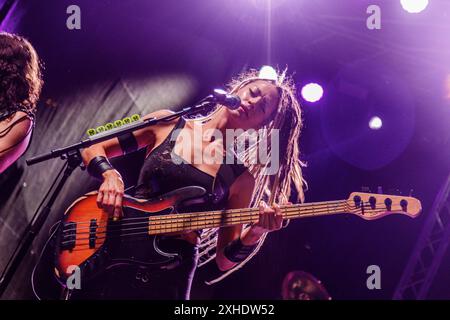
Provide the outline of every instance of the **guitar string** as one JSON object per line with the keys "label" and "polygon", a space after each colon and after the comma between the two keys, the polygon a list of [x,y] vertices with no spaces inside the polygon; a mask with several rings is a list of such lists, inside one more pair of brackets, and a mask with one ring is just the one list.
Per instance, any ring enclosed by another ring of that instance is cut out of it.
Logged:
{"label": "guitar string", "polygon": [[[319,206],[327,205],[331,204],[340,203],[347,201],[348,200],[336,200],[332,201],[327,201],[311,203],[305,203],[289,205],[281,205],[280,208],[293,207],[297,208],[298,207]],[[235,213],[240,213],[241,211],[250,210],[257,210],[257,208],[243,208],[239,209],[232,209],[222,210],[208,211],[215,214],[223,214],[224,212],[232,214]],[[127,218],[121,219],[121,221],[134,220],[139,219],[143,219],[140,217],[136,217],[138,218]],[[80,221],[82,222],[77,222],[77,224],[89,224],[92,222],[90,221]],[[199,213],[200,212],[193,212],[191,213],[179,213],[181,214],[185,214],[187,215]],[[126,206],[125,204],[125,207],[132,208],[134,207]]]}
{"label": "guitar string", "polygon": [[[205,222],[211,220],[215,221],[219,219],[227,219],[234,218],[241,219],[251,215],[259,215],[259,212],[252,210],[242,210],[243,213],[223,214],[212,214],[196,215],[195,213],[182,215],[180,214],[175,214],[160,216],[149,217],[138,218],[143,221],[130,223],[122,223],[118,220],[117,224],[107,225],[109,223],[98,225],[95,230],[106,228],[115,228],[122,229],[122,227],[143,224],[143,223],[147,225],[150,223],[153,225],[159,225],[181,223],[179,220],[183,220],[183,219],[201,222]],[[351,209],[344,203],[341,203],[333,208],[327,207],[326,210],[335,210],[336,208],[344,206],[344,210],[353,211],[361,211],[357,208]],[[87,230],[92,227],[74,227],[76,228],[66,229],[62,233],[71,233],[72,231]],[[305,208],[303,212],[314,212],[322,210],[322,208]],[[286,207],[281,209],[282,211],[291,210],[287,212],[298,211],[296,207]],[[375,207],[375,209],[369,208],[366,209],[372,211],[376,209],[387,210],[383,207]],[[92,232],[77,232],[77,234],[89,234]]]}
{"label": "guitar string", "polygon": [[[198,219],[204,221],[210,219],[217,220],[219,215],[222,219],[224,217],[244,217],[249,214],[253,213],[260,214],[256,209],[248,209],[230,214],[226,212],[210,213],[199,212],[199,213],[170,214],[166,215],[135,218],[136,221],[141,219],[141,221],[129,223],[122,223],[125,219],[120,220],[116,222],[113,222],[109,219],[110,222],[103,223],[96,226],[96,229],[105,228],[110,224],[112,224],[108,226],[112,228],[117,227],[129,226],[142,223],[155,222],[155,221],[162,222],[175,223],[174,219],[178,220],[183,219]],[[78,221],[73,223],[77,225],[74,228],[64,229],[63,233],[67,233],[78,230],[87,230],[92,227],[78,227]],[[302,211],[313,210],[319,210],[321,206],[316,206],[312,207],[305,207]],[[335,207],[344,205],[348,210],[362,210],[358,208],[350,209],[346,203],[342,203],[340,204],[335,204]],[[385,210],[388,208],[377,206],[373,207],[364,207],[368,210],[381,209]],[[298,207],[285,207],[280,210],[287,210],[285,208],[298,209]],[[391,211],[398,211],[391,208],[390,212]],[[333,210],[334,208],[329,209]]]}
{"label": "guitar string", "polygon": [[[221,210],[216,211],[204,212],[181,213],[171,214],[167,214],[161,215],[168,217],[165,219],[172,219],[175,215],[179,218],[185,218],[195,216],[199,217],[201,215],[209,216],[218,215],[223,216],[224,214],[227,215],[240,214],[253,211],[257,211],[257,208],[245,208],[241,209]],[[348,200],[337,200],[335,201],[330,201],[325,203],[315,204],[302,204],[292,205],[280,206],[280,209],[291,208],[306,208],[304,209],[313,208],[319,208],[325,205],[326,206],[341,204],[347,204],[346,201]],[[148,221],[149,217],[137,217],[135,218],[126,218],[118,220],[121,222],[127,222],[131,220],[143,220]],[[91,224],[91,221],[82,221],[78,222],[72,222],[78,225],[87,224]],[[369,202],[363,202],[364,205],[368,205],[367,209],[372,208]],[[76,228],[79,230],[83,228],[88,229],[92,227],[87,226],[86,227]],[[76,230],[75,229],[65,229],[71,231]],[[156,215],[153,217],[162,217],[157,215]],[[376,206],[375,206],[375,208],[381,208]],[[98,224],[97,227],[101,227]],[[110,218],[107,220],[111,220]]]}
{"label": "guitar string", "polygon": [[[237,217],[227,217],[228,219],[223,220],[229,223],[238,223],[240,222],[247,223],[248,219],[244,219]],[[284,209],[284,216],[289,217],[298,216],[298,214],[295,210],[289,209]],[[143,227],[137,228],[127,228],[115,230],[116,231],[122,231],[131,230],[144,229],[149,230],[149,222],[147,221]],[[161,227],[158,229],[163,230],[167,226],[171,226],[175,223],[156,223],[151,225],[154,226]],[[189,225],[192,226],[194,223],[196,228],[205,223],[205,220],[199,220],[195,221],[189,221]],[[312,211],[307,213],[303,213],[302,216],[305,214],[321,214],[329,212],[329,210],[322,210],[318,211]],[[250,219],[260,215],[258,213],[251,214],[247,214],[243,217]],[[207,224],[213,224],[217,222],[217,220],[211,219],[207,219]],[[80,232],[75,235],[84,234],[92,234],[88,232]],[[108,232],[97,232],[96,234],[105,234]],[[89,239],[88,237],[84,239]]]}
{"label": "guitar string", "polygon": [[[126,233],[124,234],[108,236],[109,237],[96,237],[95,240],[100,240],[108,238],[108,239],[115,238],[119,238],[127,236],[142,235],[149,235],[149,233],[148,228],[144,228],[148,231],[142,232]],[[300,217],[295,215],[290,215],[286,217],[288,218],[293,218],[298,217],[296,218],[315,216],[315,214],[305,214]],[[150,233],[150,235],[155,235],[165,233],[175,232],[186,231],[184,230],[164,230],[164,232],[162,232],[154,234]],[[81,239],[76,239],[77,243],[79,241],[87,241],[91,239],[87,238],[79,238]],[[84,245],[88,245],[89,241],[85,243],[77,244],[77,247]],[[83,250],[85,249],[73,248],[75,249],[70,249],[73,250]],[[64,243],[72,242],[74,240],[69,240],[71,241],[65,241]],[[338,214],[334,212],[335,213],[328,213],[328,215]],[[228,226],[234,225],[234,223],[233,223]],[[157,231],[159,230],[151,230],[153,231]],[[208,227],[210,226],[206,226],[206,228]],[[223,225],[226,226],[228,225]]]}
{"label": "guitar string", "polygon": [[[209,221],[205,226],[204,221],[190,221],[188,229],[185,229],[186,225],[178,226],[173,227],[172,223],[170,228],[163,226],[168,224],[154,224],[151,226],[156,226],[161,228],[149,228],[150,226],[147,222],[146,226],[141,227],[137,228],[127,228],[116,231],[122,231],[137,230],[142,229],[147,231],[141,234],[149,234],[149,232],[164,231],[163,233],[186,231],[193,230],[192,227],[201,229],[215,226],[215,220]],[[340,212],[329,212],[329,210],[304,213],[299,216],[298,213],[292,210],[285,210],[286,215],[285,213],[282,217],[286,219],[293,218],[299,218],[309,216],[315,216],[319,214],[326,214],[330,215],[334,214],[338,214]],[[243,224],[251,222],[253,217],[259,216],[259,213],[247,216],[251,220],[234,219],[236,218],[229,219],[222,226],[238,224]],[[107,232],[101,232],[95,234],[97,239],[102,239],[107,237],[97,237],[98,234],[107,234]],[[79,238],[75,240],[75,241],[88,240],[92,240],[89,238]],[[122,233],[118,237],[130,235],[134,235],[135,233],[130,234]],[[73,242],[73,240],[62,241],[62,244]],[[379,210],[375,210],[376,213],[386,211],[383,209]],[[76,235],[83,234],[81,233],[77,233]],[[91,234],[89,233],[83,233],[85,234]]]}
{"label": "guitar string", "polygon": [[[241,214],[227,215],[219,217],[215,217],[207,216],[204,217],[191,215],[185,220],[188,220],[188,223],[203,223],[212,221],[213,222],[220,220],[243,220],[244,218],[253,217],[259,215],[259,212],[250,211],[247,213]],[[127,230],[127,228],[120,228],[125,226],[145,224],[147,227],[150,223],[153,226],[160,226],[176,224],[180,224],[180,218],[176,217],[176,213],[172,215],[169,215],[163,219],[158,218],[154,220],[150,220],[146,217],[144,221],[139,222],[113,225],[109,227],[114,227],[120,230]],[[334,208],[330,209],[305,210],[304,212],[318,212],[320,213],[336,209],[337,207],[341,207],[341,205]],[[295,208],[286,208],[282,209],[283,213],[298,212]],[[77,231],[81,229],[90,229],[87,227],[83,227],[85,228],[71,229],[71,231]],[[78,232],[75,234],[91,234],[91,232]],[[109,226],[104,226],[104,225],[98,228],[104,228]],[[103,231],[101,232],[96,233],[107,233]]]}
{"label": "guitar string", "polygon": [[[214,219],[226,217],[241,217],[253,213],[259,213],[257,208],[245,208],[241,209],[237,209],[217,211],[203,212],[181,213],[167,214],[144,217],[121,219],[116,222],[112,222],[110,217],[106,223],[97,224],[97,228],[104,228],[108,226],[108,224],[112,224],[111,227],[119,226],[132,225],[144,222],[148,222],[149,220],[162,222],[166,221],[171,222],[175,219],[183,219],[196,218],[206,220],[210,218]],[[322,209],[324,205],[304,206],[299,206],[295,205],[293,206],[283,206],[279,208],[282,210],[290,209],[299,210],[318,210]],[[88,223],[90,224],[93,222],[72,222],[75,224],[74,228],[68,228],[63,231],[68,232],[78,230],[88,230],[92,226],[80,227],[77,226]],[[333,207],[332,209],[337,206],[346,205],[345,200],[334,201],[332,206],[326,204],[326,208]],[[127,222],[132,219],[136,222]]]}

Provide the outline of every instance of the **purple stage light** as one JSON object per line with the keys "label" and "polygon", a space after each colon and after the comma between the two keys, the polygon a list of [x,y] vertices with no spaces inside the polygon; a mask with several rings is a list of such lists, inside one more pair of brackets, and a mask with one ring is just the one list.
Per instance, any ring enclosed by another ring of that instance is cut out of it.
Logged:
{"label": "purple stage light", "polygon": [[382,121],[380,117],[375,116],[370,119],[369,124],[370,129],[374,130],[378,130],[379,129],[382,127]]}
{"label": "purple stage light", "polygon": [[273,67],[266,65],[259,70],[258,78],[263,79],[271,80],[276,82],[278,78],[277,72],[276,71]]}
{"label": "purple stage light", "polygon": [[404,10],[410,13],[419,13],[422,11],[428,6],[429,0],[400,0],[400,2]]}
{"label": "purple stage light", "polygon": [[284,4],[287,0],[252,0],[251,2],[257,9],[264,10],[271,10],[275,8],[277,8]]}
{"label": "purple stage light", "polygon": [[302,87],[301,94],[303,98],[304,99],[309,102],[316,102],[320,100],[322,98],[323,94],[323,89],[319,84],[315,83],[310,83]]}

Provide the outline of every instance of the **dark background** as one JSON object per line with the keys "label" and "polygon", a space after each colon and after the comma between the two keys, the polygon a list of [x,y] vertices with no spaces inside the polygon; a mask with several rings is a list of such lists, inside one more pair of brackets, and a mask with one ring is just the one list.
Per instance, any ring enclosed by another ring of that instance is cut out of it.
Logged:
{"label": "dark background", "polygon": [[[44,76],[45,82],[32,143],[25,156],[2,176],[0,211],[0,270],[4,266],[29,220],[63,162],[57,159],[29,167],[24,162],[26,158],[81,140],[87,129],[136,113],[144,115],[156,109],[181,107],[194,102],[247,68],[258,68],[265,64],[289,68],[299,88],[311,81],[320,83],[325,91],[323,99],[317,103],[302,101],[305,125],[301,141],[302,159],[309,164],[304,173],[310,187],[305,196],[308,202],[342,199],[365,186],[374,191],[381,185],[385,194],[397,189],[407,195],[413,189],[413,195],[423,201],[423,214],[415,220],[402,216],[391,216],[370,223],[355,216],[338,216],[292,221],[288,229],[271,234],[260,253],[240,271],[213,287],[204,286],[201,281],[209,272],[200,269],[191,298],[279,299],[283,276],[290,270],[304,270],[320,278],[334,299],[391,299],[397,284],[437,193],[450,172],[449,124],[450,74],[450,2],[434,0],[421,14],[407,14],[395,0],[374,1],[354,0],[336,1],[272,0],[271,11],[267,10],[266,0],[151,1],[137,0],[20,0],[0,1],[0,5],[13,3],[0,28],[26,36],[33,44],[45,65]],[[84,171],[77,170],[65,187],[31,252],[23,262],[4,297],[12,299],[31,299],[30,274],[47,237],[49,228],[61,214],[78,196],[97,187]],[[429,298],[449,299],[450,258],[447,253],[430,291]],[[130,187],[138,172],[126,168],[137,168],[143,156],[138,153],[115,161]],[[382,30],[369,30],[366,26],[367,8],[372,3],[381,7]],[[366,268],[373,263],[381,268],[382,290],[368,290]],[[67,30],[67,7],[73,3],[81,7],[81,30]],[[54,297],[55,291],[51,279],[39,273],[37,289],[42,296]],[[377,131],[370,130],[366,124],[373,115],[382,117],[383,127]]]}

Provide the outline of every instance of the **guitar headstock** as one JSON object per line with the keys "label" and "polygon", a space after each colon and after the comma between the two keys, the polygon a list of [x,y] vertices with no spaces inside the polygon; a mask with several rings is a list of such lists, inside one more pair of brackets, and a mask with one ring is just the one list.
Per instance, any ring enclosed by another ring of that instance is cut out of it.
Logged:
{"label": "guitar headstock", "polygon": [[422,208],[420,200],[412,197],[380,194],[373,193],[353,192],[346,201],[346,208],[348,212],[357,215],[362,218],[368,220],[372,220],[393,214],[402,214],[414,218],[420,214]]}

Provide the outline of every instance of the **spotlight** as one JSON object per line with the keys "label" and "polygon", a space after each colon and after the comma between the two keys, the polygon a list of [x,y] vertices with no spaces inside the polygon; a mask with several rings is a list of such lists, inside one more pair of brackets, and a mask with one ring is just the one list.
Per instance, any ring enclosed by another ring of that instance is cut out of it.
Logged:
{"label": "spotlight", "polygon": [[269,66],[266,65],[261,68],[258,75],[258,78],[268,80],[277,81],[278,77],[277,73],[273,67]]}
{"label": "spotlight", "polygon": [[369,124],[370,129],[375,130],[377,130],[381,128],[382,126],[382,119],[376,116],[370,119]]}
{"label": "spotlight", "polygon": [[272,0],[251,0],[252,3],[254,7],[260,10],[272,10],[279,7],[284,4],[287,0],[276,0],[278,1]]}
{"label": "spotlight", "polygon": [[403,9],[410,13],[419,13],[425,9],[428,6],[429,0],[400,0],[401,6],[402,4]]}
{"label": "spotlight", "polygon": [[316,102],[320,100],[322,98],[323,94],[323,89],[319,84],[315,83],[309,83],[302,88],[301,92],[302,98],[309,102]]}

